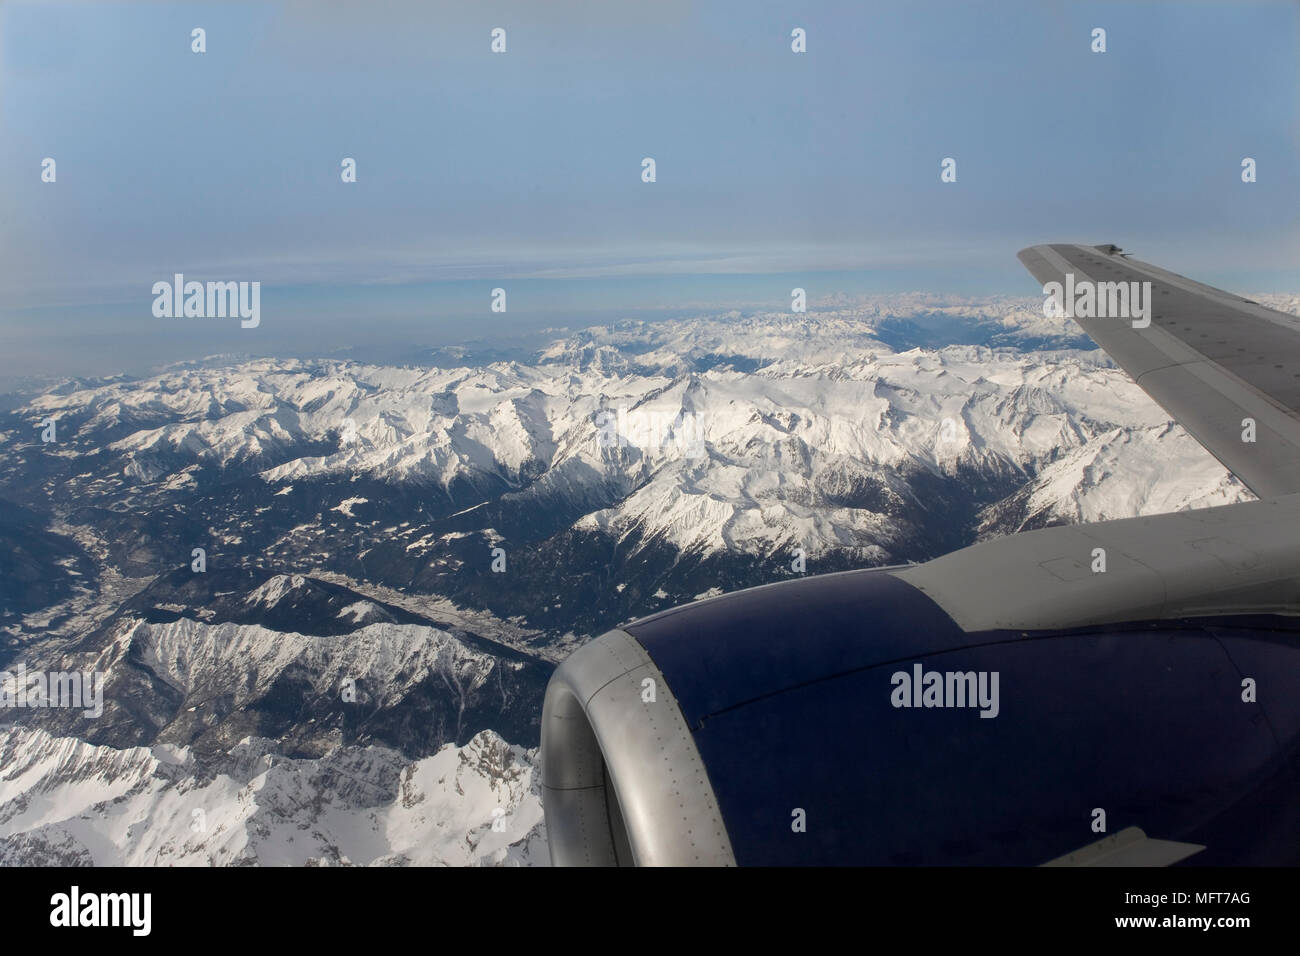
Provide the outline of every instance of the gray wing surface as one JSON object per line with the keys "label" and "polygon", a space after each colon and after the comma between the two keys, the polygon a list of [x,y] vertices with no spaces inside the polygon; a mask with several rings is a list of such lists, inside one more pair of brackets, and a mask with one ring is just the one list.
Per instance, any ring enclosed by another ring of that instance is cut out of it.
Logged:
{"label": "gray wing surface", "polygon": [[[1300,492],[1300,320],[1231,293],[1218,290],[1124,255],[1116,247],[1050,243],[1025,248],[1017,256],[1040,283],[1064,282],[1070,273],[1075,283],[1151,282],[1150,326],[1138,329],[1126,318],[1074,318],[1133,380],[1243,483],[1261,498]],[[1244,419],[1255,421],[1255,442],[1243,441]]]}

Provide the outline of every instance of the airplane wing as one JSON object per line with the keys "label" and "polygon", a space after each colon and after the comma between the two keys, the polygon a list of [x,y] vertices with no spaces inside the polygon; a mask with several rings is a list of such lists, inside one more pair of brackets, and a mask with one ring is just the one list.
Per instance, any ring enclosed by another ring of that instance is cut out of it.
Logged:
{"label": "airplane wing", "polygon": [[[1221,291],[1129,257],[1113,245],[1044,244],[1020,250],[1018,257],[1040,283],[1060,283],[1063,291],[1056,296],[1069,313],[1136,383],[1255,494],[1262,498],[1300,492],[1300,320],[1231,293]],[[1143,298],[1131,297],[1126,315],[1114,316],[1119,291],[1142,294]],[[1088,287],[1103,290],[1091,303],[1085,301]],[[1150,311],[1139,317],[1134,304],[1139,301]],[[1102,283],[1128,283],[1122,291]],[[1080,289],[1079,299],[1066,293]]]}

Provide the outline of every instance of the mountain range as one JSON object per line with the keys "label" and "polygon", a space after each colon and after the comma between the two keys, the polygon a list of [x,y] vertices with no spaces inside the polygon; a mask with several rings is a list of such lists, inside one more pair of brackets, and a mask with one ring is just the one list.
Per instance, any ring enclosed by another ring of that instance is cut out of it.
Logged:
{"label": "mountain range", "polygon": [[[60,382],[0,404],[0,667],[99,672],[105,681],[102,716],[54,707],[0,710],[0,858],[9,863],[541,864],[546,856],[536,776],[540,699],[552,667],[582,642],[627,619],[707,595],[810,573],[923,560],[987,537],[1043,526],[1245,501],[1251,495],[1065,319],[1044,317],[1039,299],[909,296],[843,301],[809,314],[731,313],[561,331],[528,361],[416,348],[400,366],[333,358],[214,358],[160,369],[148,376]],[[1300,315],[1300,297],[1259,296],[1271,306]]]}

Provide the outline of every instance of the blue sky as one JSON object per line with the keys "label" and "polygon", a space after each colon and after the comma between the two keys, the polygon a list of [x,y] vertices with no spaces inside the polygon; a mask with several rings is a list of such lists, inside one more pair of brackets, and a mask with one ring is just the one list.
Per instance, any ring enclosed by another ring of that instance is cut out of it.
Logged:
{"label": "blue sky", "polygon": [[[566,311],[603,318],[701,301],[782,308],[788,276],[801,277],[815,308],[820,293],[905,289],[1026,294],[1037,291],[1013,253],[1037,241],[1115,241],[1148,260],[1239,291],[1300,291],[1300,5],[1292,2],[967,3],[529,2],[521,3],[6,3],[0,6],[0,176],[0,372],[127,367],[128,358],[179,358],[225,350],[310,351],[373,336],[434,343],[537,322],[563,322]],[[190,278],[261,280],[264,318],[257,331],[154,319],[150,287],[178,271]],[[486,313],[489,288],[512,288],[509,318]],[[1243,156],[1257,159],[1259,182],[1239,181]],[[207,29],[207,53],[190,53],[190,29]],[[940,183],[939,161],[956,158],[958,182]],[[340,182],[342,157],[357,159],[358,183]],[[491,54],[489,32],[506,28],[508,53]],[[1092,27],[1107,29],[1107,53],[1089,51]],[[791,53],[790,30],[806,28],[808,53]],[[656,158],[658,182],[640,182],[642,157]],[[56,158],[58,182],[40,182],[40,161]]]}

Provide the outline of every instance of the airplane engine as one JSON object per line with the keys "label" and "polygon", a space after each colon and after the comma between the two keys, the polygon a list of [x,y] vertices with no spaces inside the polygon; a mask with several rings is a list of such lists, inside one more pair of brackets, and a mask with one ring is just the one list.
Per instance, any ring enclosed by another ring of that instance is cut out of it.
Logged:
{"label": "airplane engine", "polygon": [[[1061,528],[1014,536],[922,565],[816,576],[742,591],[669,610],[608,632],[573,654],[555,673],[546,692],[542,728],[543,802],[554,865],[919,865],[1253,863],[1295,862],[1300,844],[1300,812],[1288,809],[1300,787],[1300,624],[1280,614],[1169,616],[1041,628],[973,625],[967,609],[963,628],[930,594],[956,607],[944,576],[961,573],[963,589],[971,587],[970,553],[1046,534],[1061,542],[1076,530]],[[999,593],[991,582],[981,602],[991,620],[1032,617],[1040,605],[1088,607],[1075,579],[1073,603],[1052,598],[1050,586],[1027,575]],[[1104,607],[1115,595],[1096,584],[1092,595]]]}

